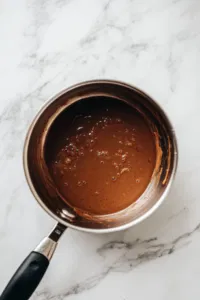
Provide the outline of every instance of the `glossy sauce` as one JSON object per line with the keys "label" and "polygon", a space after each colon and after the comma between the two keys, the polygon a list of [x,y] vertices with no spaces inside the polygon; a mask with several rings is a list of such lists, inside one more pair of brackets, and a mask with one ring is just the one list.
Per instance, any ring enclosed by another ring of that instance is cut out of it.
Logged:
{"label": "glossy sauce", "polygon": [[118,103],[118,101],[103,101],[100,105],[90,106],[82,113],[77,113],[68,125],[67,116],[65,125],[65,117],[57,128],[50,160],[48,163],[51,175],[62,197],[72,206],[94,214],[110,214],[121,210],[127,207],[139,198],[146,188],[151,178],[155,165],[156,153],[154,137],[148,125],[140,113],[131,107],[123,103]]}

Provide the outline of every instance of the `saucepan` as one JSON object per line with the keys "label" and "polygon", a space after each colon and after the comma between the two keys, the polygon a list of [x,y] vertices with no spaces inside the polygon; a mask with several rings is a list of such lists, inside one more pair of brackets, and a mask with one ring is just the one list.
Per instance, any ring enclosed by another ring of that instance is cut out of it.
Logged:
{"label": "saucepan", "polygon": [[[0,300],[11,300],[15,299],[26,300],[30,297],[42,278],[48,266],[59,240],[66,228],[70,228],[93,233],[108,233],[123,230],[135,225],[142,221],[152,214],[160,205],[164,200],[169,190],[176,171],[178,155],[176,138],[172,125],[164,112],[155,101],[142,91],[132,86],[121,82],[105,80],[98,80],[81,83],[63,91],[51,99],[39,112],[30,126],[25,142],[23,158],[25,175],[30,188],[35,198],[42,208],[52,217],[57,221],[57,224],[50,234],[42,240],[40,244],[27,257],[16,272],[6,287],[1,296]],[[85,101],[99,98],[102,101],[106,101],[111,98],[117,101],[122,101],[138,110],[146,119],[155,137],[156,151],[156,164],[149,184],[145,191],[136,202],[125,209],[116,213],[105,215],[97,215],[90,213],[82,212],[75,207],[71,207],[63,200],[55,186],[47,166],[48,152],[54,141],[51,137],[55,125],[62,113],[69,111],[67,117],[70,123],[77,112],[81,114],[81,110],[84,106]]]}

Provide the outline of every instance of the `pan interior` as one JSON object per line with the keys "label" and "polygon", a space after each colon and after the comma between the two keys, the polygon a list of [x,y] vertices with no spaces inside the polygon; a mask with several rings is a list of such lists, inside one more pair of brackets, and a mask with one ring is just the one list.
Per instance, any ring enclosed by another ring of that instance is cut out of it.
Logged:
{"label": "pan interior", "polygon": [[[52,216],[57,220],[67,226],[70,226],[85,230],[92,230],[107,231],[107,229],[119,230],[138,222],[142,218],[154,209],[166,192],[176,167],[176,145],[170,123],[160,108],[147,96],[141,92],[129,86],[110,82],[94,82],[81,85],[66,91],[61,95],[46,105],[37,116],[29,132],[25,148],[25,172],[27,176],[30,187],[41,206]],[[153,174],[149,185],[139,199],[127,208],[112,214],[99,215],[76,209],[69,205],[63,198],[56,187],[48,168],[48,162],[51,158],[52,151],[47,151],[56,145],[52,142],[55,138],[58,124],[67,119],[70,125],[75,114],[82,113],[89,108],[87,107],[103,101],[118,102],[123,102],[140,112],[147,121],[149,126],[154,134],[156,147],[156,162]]]}

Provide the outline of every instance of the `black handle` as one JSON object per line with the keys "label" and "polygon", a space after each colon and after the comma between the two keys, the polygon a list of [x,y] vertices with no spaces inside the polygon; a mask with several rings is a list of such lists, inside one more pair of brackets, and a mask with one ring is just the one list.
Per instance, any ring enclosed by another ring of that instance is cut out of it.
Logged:
{"label": "black handle", "polygon": [[0,298],[0,300],[27,300],[32,294],[38,285],[42,278],[49,264],[49,260],[42,254],[37,252],[31,252],[21,265],[13,276],[3,292]]}

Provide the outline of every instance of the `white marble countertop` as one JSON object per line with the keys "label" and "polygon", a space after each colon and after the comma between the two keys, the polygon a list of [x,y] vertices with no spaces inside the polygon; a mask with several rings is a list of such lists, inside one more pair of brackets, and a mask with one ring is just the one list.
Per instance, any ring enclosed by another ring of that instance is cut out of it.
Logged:
{"label": "white marble countertop", "polygon": [[103,78],[121,80],[137,86],[144,90],[159,102],[173,122],[177,135],[179,146],[179,167],[173,187],[165,202],[157,212],[142,224],[123,232],[105,235],[84,234],[73,230],[68,230],[62,239],[48,271],[32,299],[37,300],[73,300],[111,299],[122,300],[143,299],[166,300],[171,299],[178,300],[199,299],[200,293],[200,119],[200,0],[48,0],[18,0],[1,0],[0,19],[0,165],[0,292],[23,259],[49,231],[55,222],[37,205],[25,181],[22,164],[22,149],[25,135],[29,124],[41,105],[50,97],[66,87],[84,80]]}

